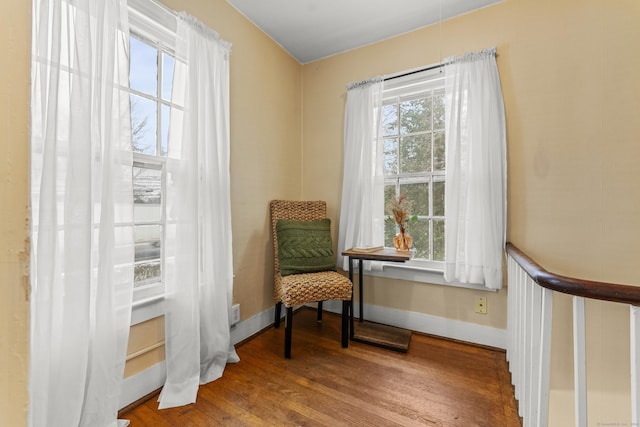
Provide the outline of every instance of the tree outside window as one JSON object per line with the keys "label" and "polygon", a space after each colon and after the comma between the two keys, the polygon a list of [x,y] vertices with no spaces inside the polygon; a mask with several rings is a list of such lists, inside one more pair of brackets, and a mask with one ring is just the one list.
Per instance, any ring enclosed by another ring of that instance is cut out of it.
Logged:
{"label": "tree outside window", "polygon": [[[409,224],[407,230],[412,236],[417,259],[444,261],[444,195],[445,187],[444,88],[440,86],[419,92],[384,98],[382,117],[382,135],[384,151],[385,205],[393,198],[402,194],[412,201],[413,211],[409,214],[417,216],[418,220]],[[393,236],[399,231],[393,221],[386,221],[385,226],[385,246],[393,247]]]}

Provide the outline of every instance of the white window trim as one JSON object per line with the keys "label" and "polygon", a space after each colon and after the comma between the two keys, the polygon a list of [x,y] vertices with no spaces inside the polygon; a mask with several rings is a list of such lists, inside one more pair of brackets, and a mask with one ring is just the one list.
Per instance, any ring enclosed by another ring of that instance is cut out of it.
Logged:
{"label": "white window trim", "polygon": [[383,270],[365,270],[363,275],[367,275],[392,279],[396,279],[428,284],[456,287],[494,292],[495,290],[487,288],[483,285],[470,283],[454,282],[445,282],[444,277],[443,266],[438,268],[428,267],[417,263],[421,261],[409,261],[405,263],[381,263]]}
{"label": "white window trim", "polygon": [[166,7],[152,0],[129,0],[129,13],[130,27],[147,38],[158,41],[168,46],[174,46],[176,37],[177,25],[176,14]]}
{"label": "white window trim", "polygon": [[[132,306],[132,311],[131,324],[132,326],[146,321],[155,318],[159,317],[165,314],[165,296],[164,292],[160,293],[155,292],[154,295],[146,298],[142,298],[143,292],[144,292],[143,288],[137,288],[136,297]],[[161,285],[155,284],[153,286],[158,287]]]}

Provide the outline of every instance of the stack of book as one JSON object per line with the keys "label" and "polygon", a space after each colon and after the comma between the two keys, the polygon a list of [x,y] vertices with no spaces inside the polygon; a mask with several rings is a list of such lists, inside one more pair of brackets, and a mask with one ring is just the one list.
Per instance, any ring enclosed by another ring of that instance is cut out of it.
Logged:
{"label": "stack of book", "polygon": [[385,248],[383,247],[385,246],[366,246],[362,247],[355,247],[351,249],[353,252],[364,253],[371,253],[379,251]]}

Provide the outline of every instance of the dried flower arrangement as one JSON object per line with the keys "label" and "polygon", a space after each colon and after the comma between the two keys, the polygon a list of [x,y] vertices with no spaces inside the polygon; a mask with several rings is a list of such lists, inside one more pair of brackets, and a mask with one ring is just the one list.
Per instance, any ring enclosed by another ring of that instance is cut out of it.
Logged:
{"label": "dried flower arrangement", "polygon": [[387,219],[391,219],[392,215],[394,222],[399,226],[401,234],[406,231],[405,227],[408,222],[411,221],[417,220],[417,218],[414,214],[413,218],[409,213],[413,206],[413,202],[409,200],[406,195],[400,194],[399,196],[392,199],[387,203],[387,210],[391,216]]}
{"label": "dried flower arrangement", "polygon": [[412,239],[406,231],[406,226],[411,222],[417,221],[417,215],[410,215],[410,212],[413,206],[413,202],[408,199],[406,195],[400,194],[399,196],[392,199],[387,203],[387,210],[390,216],[386,218],[389,221],[395,221],[401,231],[394,238],[394,244],[398,250],[407,250],[411,249]]}

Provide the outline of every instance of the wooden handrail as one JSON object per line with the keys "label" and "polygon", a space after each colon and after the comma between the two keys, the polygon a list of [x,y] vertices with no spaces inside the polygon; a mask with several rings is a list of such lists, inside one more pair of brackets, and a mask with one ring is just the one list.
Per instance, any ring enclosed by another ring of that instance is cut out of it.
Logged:
{"label": "wooden handrail", "polygon": [[640,306],[640,286],[617,284],[584,280],[559,275],[549,272],[533,260],[511,242],[507,242],[506,247],[507,252],[527,273],[538,285],[556,291],[576,296],[608,301],[630,304]]}

